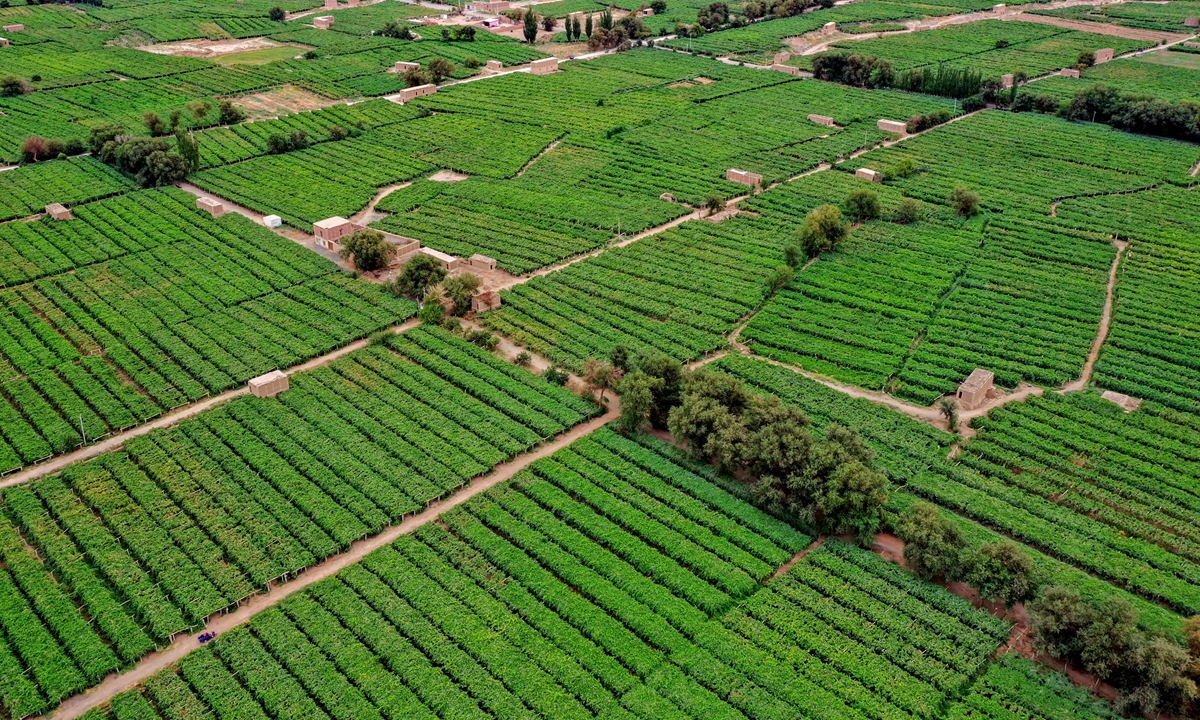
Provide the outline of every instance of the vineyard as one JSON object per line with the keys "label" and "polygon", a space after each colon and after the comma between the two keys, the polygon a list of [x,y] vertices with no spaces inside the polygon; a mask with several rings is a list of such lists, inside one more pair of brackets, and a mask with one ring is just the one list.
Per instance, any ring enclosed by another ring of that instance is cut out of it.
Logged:
{"label": "vineyard", "polygon": [[10,470],[140,423],[171,408],[226,390],[272,368],[288,367],[391,324],[415,312],[413,304],[334,272],[330,263],[235,214],[215,221],[193,209],[190,195],[172,190],[140,192],[77,207],[80,220],[56,226],[47,221],[3,225],[7,245],[38,262],[14,263],[15,282],[41,276],[36,282],[16,285],[0,293],[0,364],[5,402],[0,405],[0,466]]}
{"label": "vineyard", "polygon": [[968,686],[1009,626],[868,553],[831,539],[765,587],[756,583],[810,540],[666,458],[657,443],[642,446],[604,430],[535,464],[508,486],[495,489],[416,532],[283,603],[112,702],[112,716],[134,707],[152,717],[239,710],[239,717],[267,717],[320,703],[334,717],[501,717],[517,714],[541,717],[787,717],[827,712],[846,718],[929,715]]}
{"label": "vineyard", "polygon": [[[15,718],[42,711],[150,651],[174,634],[199,624],[278,579],[284,579],[421,509],[496,465],[589,416],[593,407],[438,330],[422,330],[355,353],[327,367],[297,376],[279,403],[245,397],[167,431],[155,432],[54,477],[4,492],[0,517],[0,551],[9,573],[0,575],[0,625],[9,641],[0,647],[0,664],[17,669],[0,682],[0,702]],[[33,607],[41,623],[24,621]]]}

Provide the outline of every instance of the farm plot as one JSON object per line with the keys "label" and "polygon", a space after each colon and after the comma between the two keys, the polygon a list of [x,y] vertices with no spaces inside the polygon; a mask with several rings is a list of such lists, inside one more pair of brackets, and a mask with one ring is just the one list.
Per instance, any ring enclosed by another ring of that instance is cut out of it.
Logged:
{"label": "farm plot", "polygon": [[419,159],[440,167],[471,175],[481,175],[498,179],[511,178],[535,156],[561,135],[558,131],[527,125],[454,114],[439,114],[390,126],[380,132],[381,140],[409,149]]}
{"label": "farm plot", "polygon": [[298,130],[306,133],[310,143],[329,141],[334,128],[338,127],[347,132],[353,129],[373,129],[410,120],[420,116],[420,111],[413,106],[404,106],[380,99],[348,105],[339,104],[317,110],[284,115],[276,119],[237,124],[224,128],[216,128],[194,135],[199,143],[202,168],[210,168],[268,154],[268,138],[277,133],[289,136]]}
{"label": "farm plot", "polygon": [[1050,204],[1059,199],[1143,189],[1165,181],[1186,185],[1189,171],[1200,156],[1194,144],[1127,133],[1096,125],[1072,123],[1045,115],[986,111],[895,146],[870,153],[862,158],[869,167],[882,171],[909,157],[923,170],[907,178],[893,181],[906,194],[931,203],[948,204],[948,195],[955,186],[964,186],[980,193],[985,210],[1021,210],[1044,216],[1049,214]]}
{"label": "farm plot", "polygon": [[235,702],[258,718],[322,704],[337,718],[415,717],[694,718],[797,717],[831,712],[842,718],[899,717],[906,711],[931,714],[979,672],[1009,626],[873,555],[832,540],[764,587],[758,583],[810,539],[657,453],[661,443],[646,447],[603,430],[531,466],[521,475],[310,589],[281,603],[112,704],[155,703],[167,718]]}
{"label": "farm plot", "polygon": [[[6,470],[73,447],[138,423],[159,412],[231,387],[272,368],[294,365],[413,314],[415,305],[334,272],[331,263],[235,214],[215,221],[190,207],[192,196],[173,189],[132,194],[81,207],[79,219],[61,226],[78,229],[78,235],[21,238],[21,252],[49,263],[56,252],[65,266],[78,268],[6,290],[0,298],[0,373],[4,378],[0,425],[0,464]],[[64,257],[53,241],[81,237],[96,255]],[[4,226],[36,229],[43,223]]]}
{"label": "farm plot", "polygon": [[577,186],[566,192],[525,177],[501,183],[476,177],[453,184],[420,180],[387,196],[375,207],[379,211],[397,213],[375,223],[376,227],[420,240],[422,244],[465,258],[478,252],[497,259],[499,266],[514,274],[527,272],[599,246],[620,233],[632,234],[668,221],[687,212],[686,208],[659,200],[617,196]]}
{"label": "farm plot", "polygon": [[194,174],[188,179],[204,189],[265,214],[278,214],[287,224],[311,232],[313,222],[336,215],[350,216],[366,205],[380,187],[412,179],[435,168],[430,163],[412,158],[412,150],[397,148],[392,140],[375,132],[355,138],[320,144],[309,149],[278,155],[268,155]]}
{"label": "farm plot", "polygon": [[1049,9],[1036,9],[1029,11],[1035,14],[1119,25],[1129,27],[1169,32],[1190,34],[1194,31],[1187,28],[1183,23],[1187,18],[1200,16],[1200,3],[1187,0],[1175,0],[1169,3],[1129,3],[1095,6],[1083,6]]}
{"label": "farm plot", "polygon": [[588,357],[607,357],[614,345],[623,344],[632,349],[654,349],[681,360],[691,360],[720,347],[725,333],[766,298],[766,276],[779,264],[778,225],[760,218],[739,218],[716,225],[696,220],[622,248],[615,249],[503,292],[503,308],[480,316],[482,322],[558,362],[578,369]]}
{"label": "farm plot", "polygon": [[441,331],[421,329],[394,343],[395,351],[377,345],[293,379],[293,388],[276,400],[242,398],[168,430],[131,440],[123,449],[71,468],[58,476],[6,491],[0,509],[0,555],[8,572],[0,571],[0,653],[7,672],[0,682],[0,702],[12,717],[41,712],[150,650],[174,633],[195,626],[275,579],[284,578],[417,511],[473,477],[596,412],[594,405]]}
{"label": "farm plot", "polygon": [[[890,495],[889,510],[900,513],[918,498],[925,498],[961,516],[959,524],[971,543],[994,542],[1006,536],[1024,544],[1043,583],[1071,586],[1092,602],[1120,596],[1137,608],[1144,628],[1175,634],[1189,601],[1196,585],[1187,586],[1173,573],[1151,567],[1131,552],[1159,552],[1159,547],[1147,541],[1121,538],[1101,521],[1084,518],[1076,522],[1069,520],[1075,514],[1033,494],[1004,488],[972,468],[947,461],[946,454],[953,436],[867,400],[851,398],[786,369],[736,355],[728,355],[710,366],[803,409],[818,431],[833,423],[858,428],[895,484],[904,488]],[[1163,607],[1164,594],[1171,594],[1178,602],[1174,610]],[[1030,443],[1029,452],[1041,452],[1039,447]],[[1024,446],[1014,457],[1023,457]]]}
{"label": "farm plot", "polygon": [[1041,24],[986,20],[932,30],[857,41],[842,41],[832,45],[835,49],[874,56],[890,62],[897,71],[940,65],[959,66],[982,72],[985,77],[997,77],[1003,74],[1022,72],[1033,78],[1075,64],[1080,51],[1112,47],[1116,56],[1153,44],[1106,35],[1068,30]]}
{"label": "farm plot", "polygon": [[1145,55],[1110,62],[1084,70],[1080,78],[1056,77],[1045,78],[1025,88],[1029,93],[1048,94],[1063,100],[1069,100],[1078,92],[1100,83],[1117,88],[1125,93],[1154,96],[1169,101],[1193,99],[1200,95],[1200,71],[1183,67],[1176,67],[1151,61]]}
{"label": "farm plot", "polygon": [[1119,716],[1114,713],[1111,707],[1093,697],[1086,689],[1075,686],[1065,674],[1049,670],[1015,653],[1008,653],[989,665],[987,669],[962,700],[951,705],[945,716],[949,720],[1020,717],[1051,718],[1078,718],[1082,720],[1116,720]]}
{"label": "farm plot", "polygon": [[[74,205],[121,193],[133,187],[132,183],[117,171],[89,157],[41,163],[0,174],[0,221],[27,216],[42,212],[47,204],[57,202],[69,205]],[[5,271],[4,283],[11,283],[9,273]],[[8,268],[8,263],[0,259],[0,266]]]}
{"label": "farm plot", "polygon": [[1195,230],[1200,207],[1195,191],[1166,187],[1143,193],[1070,199],[1061,205],[1058,221],[1072,227],[1095,229],[1132,241],[1127,258],[1122,262],[1116,291],[1113,323],[1095,368],[1095,384],[1139,397],[1151,399],[1177,409],[1194,413],[1200,411],[1200,366],[1198,361],[1196,312],[1200,305],[1194,275],[1200,256]]}

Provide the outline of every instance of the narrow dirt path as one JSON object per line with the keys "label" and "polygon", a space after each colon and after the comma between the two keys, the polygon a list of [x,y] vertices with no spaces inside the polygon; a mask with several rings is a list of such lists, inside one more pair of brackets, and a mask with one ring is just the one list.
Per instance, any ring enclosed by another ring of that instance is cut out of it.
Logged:
{"label": "narrow dirt path", "polygon": [[273,587],[270,592],[253,596],[242,604],[239,609],[209,622],[201,631],[178,640],[163,650],[148,655],[130,670],[109,676],[86,693],[68,699],[50,716],[51,720],[72,720],[142,682],[156,673],[177,663],[190,653],[200,648],[198,635],[205,632],[222,634],[248,622],[256,615],[272,607],[285,598],[335,574],[346,567],[360,561],[370,553],[391,543],[436,519],[439,515],[508,480],[537,460],[543,458],[592,433],[620,416],[620,400],[613,396],[608,410],[602,416],[572,428],[532,451],[496,466],[489,474],[474,478],[469,485],[444,500],[432,503],[425,511],[410,517],[372,537],[355,542],[348,551],[329,558],[307,570],[290,582]]}
{"label": "narrow dirt path", "polygon": [[1119,265],[1128,246],[1128,241],[1114,240],[1112,244],[1117,247],[1117,252],[1110,268],[1105,301],[1097,333],[1079,379],[1066,384],[1058,391],[1062,394],[1082,390],[1086,387],[1089,381],[1096,361],[1107,336],[1111,322],[1115,288],[1117,281]]}
{"label": "narrow dirt path", "polygon": [[558,146],[561,143],[562,139],[561,137],[550,142],[548,146],[532,158],[517,172],[516,177],[523,176],[534,163],[546,154]]}
{"label": "narrow dirt path", "polygon": [[[22,484],[56,472],[72,464],[92,458],[120,447],[129,440],[162,428],[170,427],[212,408],[249,393],[248,386],[239,387],[169,412],[150,422],[109,437],[102,441],[70,453],[58,456],[44,463],[32,466],[0,479],[0,489]],[[370,340],[363,338],[283,371],[289,376],[329,364],[340,358],[367,346]],[[419,325],[419,320],[412,319],[393,327],[395,332],[401,333]]]}
{"label": "narrow dirt path", "polygon": [[379,190],[373,199],[362,209],[347,219],[363,226],[380,219],[386,215],[385,213],[376,213],[375,209],[378,203],[386,197],[396,191],[412,185],[412,181],[387,186]]}

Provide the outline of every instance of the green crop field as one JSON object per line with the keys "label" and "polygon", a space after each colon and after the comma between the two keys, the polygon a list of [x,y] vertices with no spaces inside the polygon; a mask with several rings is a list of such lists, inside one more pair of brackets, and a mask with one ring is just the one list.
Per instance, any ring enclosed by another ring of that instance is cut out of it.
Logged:
{"label": "green crop field", "polygon": [[[1200,717],[1200,89],[1186,20],[1200,15],[1194,0],[995,10],[982,0],[653,4],[554,0],[499,13],[390,0],[327,8],[320,0],[100,0],[63,4],[11,0],[0,7],[0,45],[0,720],[51,717],[91,720],[1036,720]],[[566,42],[561,20],[581,10],[593,20],[592,36]],[[1132,56],[1055,75],[1101,47]],[[524,42],[523,15],[555,26]],[[528,62],[555,56],[558,69],[535,75]],[[420,83],[437,89],[401,103],[401,90]]]}

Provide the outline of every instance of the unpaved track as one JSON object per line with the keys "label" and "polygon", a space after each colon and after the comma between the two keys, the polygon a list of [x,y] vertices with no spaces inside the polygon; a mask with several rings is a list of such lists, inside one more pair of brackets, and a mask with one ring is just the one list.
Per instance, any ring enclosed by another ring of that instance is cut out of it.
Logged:
{"label": "unpaved track", "polygon": [[1118,249],[1110,268],[1105,300],[1098,331],[1079,379],[1066,384],[1061,388],[1060,393],[1072,392],[1082,390],[1087,386],[1100,351],[1106,339],[1110,326],[1119,265],[1128,246],[1126,241],[1114,240],[1113,244]]}
{"label": "unpaved track", "polygon": [[[234,612],[222,616],[206,625],[201,632],[224,633],[248,622],[256,615],[272,607],[283,599],[320,581],[359,561],[372,552],[387,545],[436,519],[439,515],[508,480],[537,460],[546,457],[618,418],[620,414],[619,398],[610,397],[608,411],[599,417],[570,429],[538,448],[497,466],[489,474],[473,479],[469,485],[444,500],[432,503],[429,508],[374,536],[355,542],[348,551],[331,557],[307,570],[292,581],[273,587],[269,593],[252,596]],[[72,720],[159,672],[177,663],[190,653],[200,648],[198,633],[180,639],[164,649],[146,656],[133,668],[123,673],[111,675],[91,690],[67,700],[50,716],[51,720]]]}
{"label": "unpaved track", "polygon": [[[243,386],[174,410],[148,423],[107,438],[100,442],[61,456],[5,477],[0,482],[0,489],[25,483],[58,471],[70,465],[118,448],[131,439],[161,428],[170,427],[216,406],[249,393],[248,386]],[[370,339],[363,338],[283,371],[289,376],[323,366],[367,346]],[[393,328],[396,333],[404,332],[418,325],[419,320],[411,319]]]}

